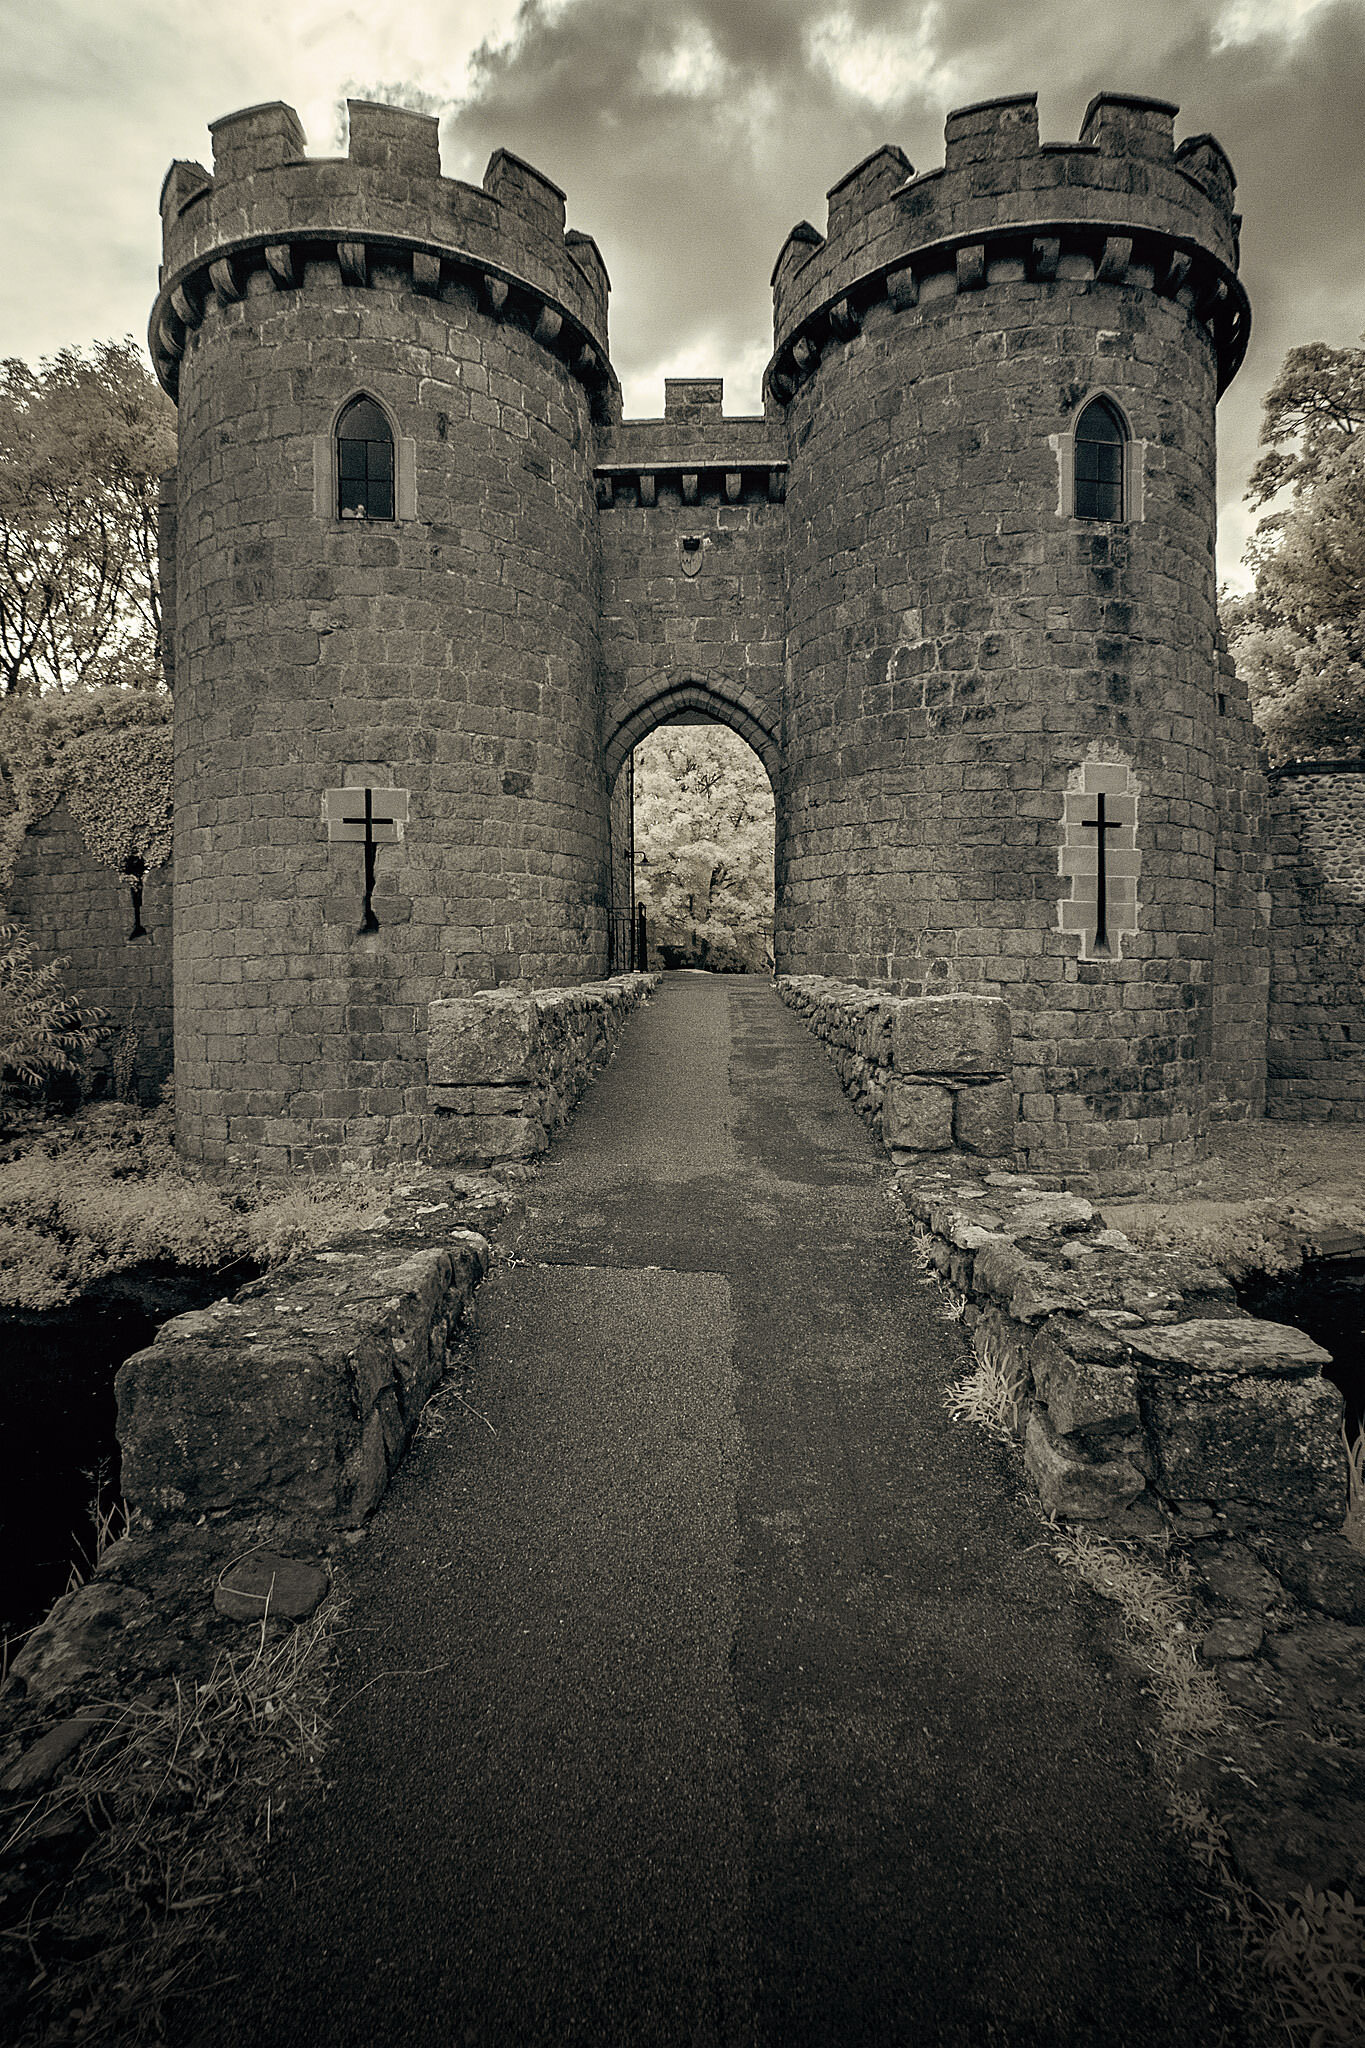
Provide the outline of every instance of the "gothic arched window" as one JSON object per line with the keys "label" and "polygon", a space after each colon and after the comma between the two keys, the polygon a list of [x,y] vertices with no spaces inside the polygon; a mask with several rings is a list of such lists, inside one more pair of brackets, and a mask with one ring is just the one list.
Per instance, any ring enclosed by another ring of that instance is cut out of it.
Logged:
{"label": "gothic arched window", "polygon": [[1125,458],[1128,436],[1117,410],[1104,398],[1096,398],[1083,409],[1075,428],[1074,512],[1077,517],[1118,522],[1125,518]]}
{"label": "gothic arched window", "polygon": [[374,400],[361,395],[346,407],[337,424],[337,515],[344,520],[394,520],[394,433],[383,411]]}

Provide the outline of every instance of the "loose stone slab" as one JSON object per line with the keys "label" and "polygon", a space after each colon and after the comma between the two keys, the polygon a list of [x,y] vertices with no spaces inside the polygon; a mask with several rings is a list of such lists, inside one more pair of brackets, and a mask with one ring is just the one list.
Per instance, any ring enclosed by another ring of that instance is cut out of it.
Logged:
{"label": "loose stone slab", "polygon": [[1195,1319],[1161,1329],[1134,1332],[1128,1340],[1133,1353],[1159,1370],[1178,1374],[1199,1373],[1281,1378],[1306,1378],[1316,1376],[1331,1363],[1331,1355],[1295,1326],[1242,1317]]}
{"label": "loose stone slab", "polygon": [[258,1621],[267,1615],[295,1621],[305,1619],[315,1611],[331,1588],[327,1570],[305,1561],[285,1558],[271,1551],[258,1551],[239,1561],[223,1574],[214,1590],[214,1608],[237,1621]]}

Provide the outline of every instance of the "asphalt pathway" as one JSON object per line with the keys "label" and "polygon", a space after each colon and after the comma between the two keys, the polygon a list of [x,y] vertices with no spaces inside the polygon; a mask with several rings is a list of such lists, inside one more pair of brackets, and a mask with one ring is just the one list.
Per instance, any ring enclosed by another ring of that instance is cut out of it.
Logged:
{"label": "asphalt pathway", "polygon": [[883,1155],[847,1103],[819,1046],[763,982],[675,974],[641,1015],[536,1180],[524,1240],[479,1292],[467,1402],[447,1397],[354,1557],[328,1789],[288,1819],[263,1897],[236,1910],[227,1929],[239,1980],[181,2015],[184,2048],[561,2048],[859,2048],[901,2043],[950,2048],[1204,2048],[1240,2038],[1218,2006],[1205,1909],[1170,1837],[1145,1747],[1151,1724],[1107,1608],[1064,1579],[1021,1495],[1010,1456],[945,1415],[944,1392],[968,1365],[961,1333],[916,1265]]}

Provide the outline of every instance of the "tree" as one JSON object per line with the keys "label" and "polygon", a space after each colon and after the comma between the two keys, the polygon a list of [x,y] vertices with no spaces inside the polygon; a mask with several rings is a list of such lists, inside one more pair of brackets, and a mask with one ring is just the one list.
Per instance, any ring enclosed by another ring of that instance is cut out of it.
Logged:
{"label": "tree", "polygon": [[1265,399],[1261,441],[1268,448],[1252,475],[1247,498],[1258,507],[1289,493],[1287,504],[1263,517],[1245,555],[1255,579],[1252,593],[1224,600],[1224,621],[1235,658],[1274,758],[1358,750],[1365,745],[1365,347],[1337,349],[1314,343],[1291,350]]}
{"label": "tree", "polygon": [[635,757],[635,833],[637,896],[647,911],[652,939],[657,945],[676,947],[684,964],[763,971],[771,965],[774,802],[766,772],[752,749],[726,728],[713,725],[662,725],[637,747]]}
{"label": "tree", "polygon": [[175,458],[175,410],[157,387],[131,338],[96,344],[88,353],[66,348],[34,370],[17,358],[0,362],[0,697],[121,685],[145,688],[159,685],[161,620],[156,551],[157,484]]}

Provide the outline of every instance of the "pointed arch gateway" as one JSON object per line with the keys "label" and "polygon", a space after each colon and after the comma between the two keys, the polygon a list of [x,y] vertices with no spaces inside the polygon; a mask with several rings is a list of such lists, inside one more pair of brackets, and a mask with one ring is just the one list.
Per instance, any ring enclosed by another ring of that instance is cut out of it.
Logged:
{"label": "pointed arch gateway", "polygon": [[621,774],[637,745],[664,724],[707,723],[723,726],[737,735],[758,755],[772,787],[776,807],[774,859],[781,840],[780,744],[755,707],[692,679],[658,689],[619,720],[607,735],[603,758],[608,789],[612,792],[609,927],[612,972],[645,964],[639,949],[644,933],[637,931],[633,778]]}

